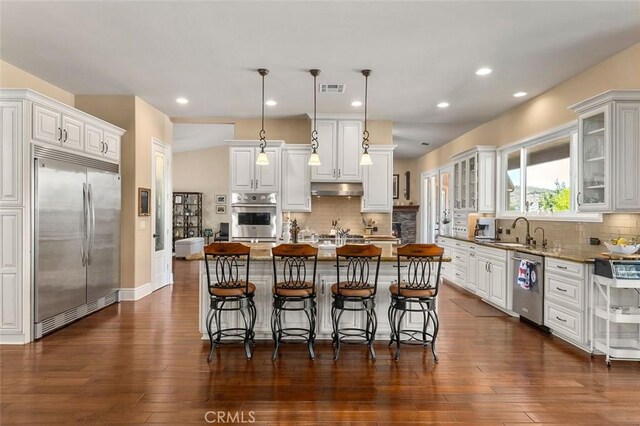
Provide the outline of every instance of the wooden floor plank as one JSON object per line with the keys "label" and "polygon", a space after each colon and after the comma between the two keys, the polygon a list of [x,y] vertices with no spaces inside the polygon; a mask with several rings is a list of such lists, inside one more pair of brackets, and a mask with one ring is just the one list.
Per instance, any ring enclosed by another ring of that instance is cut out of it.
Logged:
{"label": "wooden floor plank", "polygon": [[215,352],[213,362],[207,363],[208,342],[202,341],[197,330],[198,294],[197,262],[175,261],[174,283],[135,303],[127,302],[113,305],[27,346],[0,346],[0,424],[52,424],[74,422],[122,424],[203,424],[206,412],[254,415],[257,424],[405,424],[435,423],[458,424],[564,424],[605,423],[634,424],[640,422],[640,363],[616,363],[608,370],[600,357],[593,358],[558,339],[540,332],[510,317],[475,317],[450,300],[473,297],[445,284],[440,295],[440,317],[442,326],[439,341],[440,363],[434,363],[428,350],[405,348],[398,363],[384,341],[376,343],[377,361],[367,360],[362,347],[345,347],[338,362],[333,361],[330,343],[317,342],[316,361],[310,361],[303,346],[286,346],[277,362],[270,361],[272,342],[258,342],[253,359],[247,362],[240,346],[224,347]]}

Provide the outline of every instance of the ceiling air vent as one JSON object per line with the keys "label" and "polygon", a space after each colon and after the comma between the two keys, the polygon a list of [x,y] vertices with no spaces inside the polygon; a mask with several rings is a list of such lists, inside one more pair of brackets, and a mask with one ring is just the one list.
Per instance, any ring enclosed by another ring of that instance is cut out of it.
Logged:
{"label": "ceiling air vent", "polygon": [[319,93],[335,93],[340,94],[345,92],[346,86],[345,84],[320,84],[319,87]]}

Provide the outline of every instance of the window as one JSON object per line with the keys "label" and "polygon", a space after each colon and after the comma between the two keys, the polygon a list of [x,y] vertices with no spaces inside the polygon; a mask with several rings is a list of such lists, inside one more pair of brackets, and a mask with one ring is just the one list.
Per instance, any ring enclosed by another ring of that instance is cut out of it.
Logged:
{"label": "window", "polygon": [[497,176],[502,176],[500,183],[501,200],[499,204],[498,215],[504,217],[513,217],[521,215],[537,216],[541,219],[592,220],[601,220],[601,215],[578,213],[574,202],[576,187],[575,177],[577,173],[577,137],[574,125],[567,125],[561,129],[517,144],[499,151],[502,172]]}

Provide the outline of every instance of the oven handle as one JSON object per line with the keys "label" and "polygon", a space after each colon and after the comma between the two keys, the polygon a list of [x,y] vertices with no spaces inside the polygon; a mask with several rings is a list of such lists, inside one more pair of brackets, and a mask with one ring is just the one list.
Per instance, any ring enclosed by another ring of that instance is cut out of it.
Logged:
{"label": "oven handle", "polygon": [[514,260],[520,261],[525,260],[536,265],[543,265],[540,262],[527,259],[520,258],[516,257],[511,258]]}

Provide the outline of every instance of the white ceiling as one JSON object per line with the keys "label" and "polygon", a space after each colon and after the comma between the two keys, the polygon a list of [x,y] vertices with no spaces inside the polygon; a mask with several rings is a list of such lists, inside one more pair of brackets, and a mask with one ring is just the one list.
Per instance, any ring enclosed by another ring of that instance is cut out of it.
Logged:
{"label": "white ceiling", "polygon": [[191,124],[175,123],[173,130],[173,135],[172,152],[177,153],[203,149],[225,145],[225,140],[234,139],[234,132],[235,126],[232,124]]}
{"label": "white ceiling", "polygon": [[[640,1],[607,1],[415,2],[331,2],[327,1],[269,2],[195,2],[187,1],[151,2],[111,1],[63,2],[59,1],[33,2],[1,0],[0,7],[0,55],[5,60],[77,94],[136,94],[173,117],[244,117],[260,115],[260,80],[255,68],[268,67],[271,71],[266,80],[266,97],[278,100],[278,106],[266,109],[269,116],[295,116],[311,110],[312,86],[308,68],[321,68],[320,83],[345,83],[348,89],[344,95],[326,94],[318,95],[318,110],[327,113],[354,113],[351,101],[363,97],[363,80],[358,70],[365,67],[374,69],[369,85],[370,117],[394,120],[394,136],[400,156],[420,155],[620,51],[640,41]],[[487,77],[477,77],[473,71],[486,64],[495,70]],[[448,110],[438,110],[435,105],[445,99],[452,105]],[[517,99],[511,95],[521,89],[530,95]],[[183,106],[174,101],[180,95],[191,101]]]}

